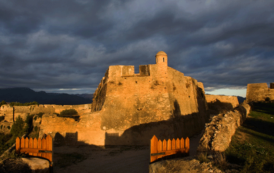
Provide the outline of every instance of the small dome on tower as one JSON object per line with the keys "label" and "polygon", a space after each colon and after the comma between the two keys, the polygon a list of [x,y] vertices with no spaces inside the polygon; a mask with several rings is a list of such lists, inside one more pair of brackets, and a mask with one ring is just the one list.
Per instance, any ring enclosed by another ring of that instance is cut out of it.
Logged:
{"label": "small dome on tower", "polygon": [[160,51],[155,55],[158,56],[156,55],[163,56],[163,55],[166,56],[168,55],[163,51]]}
{"label": "small dome on tower", "polygon": [[159,51],[155,56],[156,62],[156,64],[161,65],[166,65],[167,67],[167,62],[168,58],[167,54],[163,51]]}

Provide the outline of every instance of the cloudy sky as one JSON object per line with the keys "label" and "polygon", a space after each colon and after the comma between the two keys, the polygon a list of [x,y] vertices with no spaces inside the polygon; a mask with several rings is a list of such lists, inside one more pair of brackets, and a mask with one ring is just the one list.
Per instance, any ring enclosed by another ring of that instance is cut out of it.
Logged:
{"label": "cloudy sky", "polygon": [[248,83],[274,82],[274,0],[268,0],[215,0],[191,0],[187,1],[159,0],[102,0],[16,0],[0,0],[0,88],[15,87],[28,87],[38,91],[72,93],[93,93],[97,87],[109,65],[132,65],[155,64],[154,56],[158,51],[163,50],[168,54],[170,66],[204,83],[206,91],[220,91],[225,94],[245,95],[245,88]]}

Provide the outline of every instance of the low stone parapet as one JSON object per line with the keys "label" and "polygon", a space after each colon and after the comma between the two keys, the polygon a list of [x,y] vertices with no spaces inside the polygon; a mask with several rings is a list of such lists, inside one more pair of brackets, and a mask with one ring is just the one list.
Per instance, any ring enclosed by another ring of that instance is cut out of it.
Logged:
{"label": "low stone parapet", "polygon": [[206,124],[205,132],[204,133],[201,139],[199,144],[198,151],[215,151],[222,152],[226,150],[229,146],[231,139],[235,132],[238,127],[245,121],[246,117],[250,112],[251,107],[247,104],[245,103],[237,107],[233,110],[225,114],[220,114],[217,116],[213,117],[211,122]]}

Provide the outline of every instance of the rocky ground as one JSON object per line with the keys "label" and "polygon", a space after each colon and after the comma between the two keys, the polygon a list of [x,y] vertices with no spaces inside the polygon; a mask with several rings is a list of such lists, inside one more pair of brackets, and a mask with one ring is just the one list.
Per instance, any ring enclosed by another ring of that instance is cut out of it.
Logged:
{"label": "rocky ground", "polygon": [[18,158],[16,159],[8,159],[6,160],[2,163],[0,163],[0,172],[3,173],[16,173],[20,172],[21,173],[27,173],[31,172],[31,170],[29,166],[20,159]]}

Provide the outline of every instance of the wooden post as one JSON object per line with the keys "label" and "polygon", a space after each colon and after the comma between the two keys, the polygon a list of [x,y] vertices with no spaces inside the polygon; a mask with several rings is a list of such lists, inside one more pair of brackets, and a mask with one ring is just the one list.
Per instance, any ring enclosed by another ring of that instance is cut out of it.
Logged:
{"label": "wooden post", "polygon": [[167,142],[164,138],[163,143],[163,151],[166,151],[167,149]]}
{"label": "wooden post", "polygon": [[[33,138],[30,138],[29,141],[29,148],[31,148],[32,150],[33,146]],[[33,153],[29,153],[29,155],[33,155]]]}
{"label": "wooden post", "polygon": [[20,138],[18,136],[16,139],[16,153],[19,154],[20,152]]}
{"label": "wooden post", "polygon": [[[36,149],[38,148],[38,143],[37,138],[34,138],[33,143],[33,148]],[[33,153],[34,156],[37,156],[39,154],[37,153]]]}
{"label": "wooden post", "polygon": [[190,148],[190,142],[188,136],[185,141],[185,146],[187,154],[188,153]]}
{"label": "wooden post", "polygon": [[171,141],[172,140],[168,139],[167,144],[167,150],[171,150]]}
{"label": "wooden post", "polygon": [[[38,147],[36,148],[41,149],[42,149],[42,142],[40,137],[38,140]],[[38,156],[41,157],[42,157],[42,153],[38,153]]]}
{"label": "wooden post", "polygon": [[[45,150],[46,150],[47,146],[47,142],[45,138],[43,138],[42,141],[42,149]],[[42,153],[42,157],[46,158],[46,153]]]}
{"label": "wooden post", "polygon": [[[150,143],[151,141],[150,149],[151,151],[150,152],[151,154],[159,152],[158,151],[158,140],[156,136],[154,135],[151,140]],[[157,156],[151,156],[150,159],[151,162],[155,161],[157,158]]]}
{"label": "wooden post", "polygon": [[24,145],[25,147],[24,143],[25,145],[25,139],[23,138],[21,138],[21,146],[20,144],[21,147],[19,148],[25,148]]}
{"label": "wooden post", "polygon": [[180,147],[180,139],[178,137],[176,140],[176,149],[180,149],[181,145]]}
{"label": "wooden post", "polygon": [[184,139],[185,138],[181,138],[181,149],[184,149],[185,147],[184,142],[185,144]]}
{"label": "wooden post", "polygon": [[172,140],[172,150],[175,150],[176,148],[176,143],[174,137]]}

